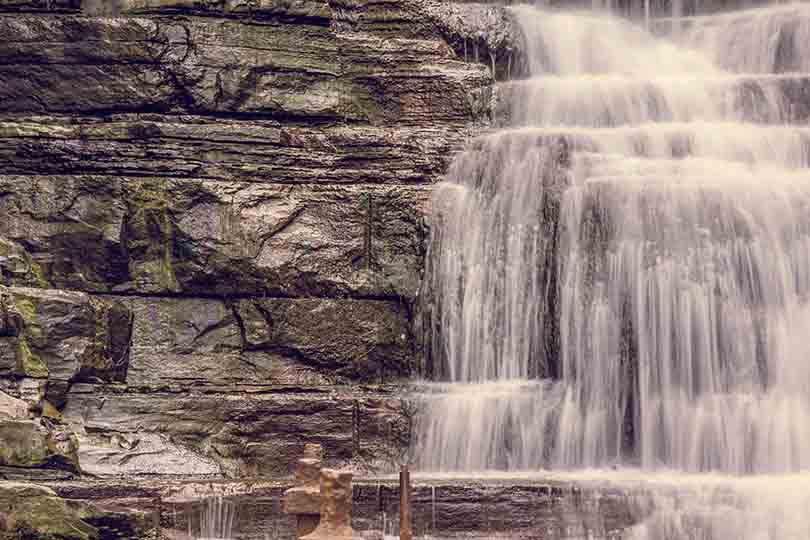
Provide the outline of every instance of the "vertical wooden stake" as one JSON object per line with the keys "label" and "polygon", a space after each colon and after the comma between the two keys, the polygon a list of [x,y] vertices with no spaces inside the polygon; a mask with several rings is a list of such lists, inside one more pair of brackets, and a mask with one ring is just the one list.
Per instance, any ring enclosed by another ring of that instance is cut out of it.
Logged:
{"label": "vertical wooden stake", "polygon": [[154,501],[155,505],[153,512],[153,522],[154,538],[157,540],[162,540],[162,532],[160,520],[162,512],[162,501],[161,497],[157,497]]}
{"label": "vertical wooden stake", "polygon": [[403,465],[400,472],[400,512],[399,535],[400,540],[412,540],[412,529],[410,499],[411,491],[409,470],[407,465]]}

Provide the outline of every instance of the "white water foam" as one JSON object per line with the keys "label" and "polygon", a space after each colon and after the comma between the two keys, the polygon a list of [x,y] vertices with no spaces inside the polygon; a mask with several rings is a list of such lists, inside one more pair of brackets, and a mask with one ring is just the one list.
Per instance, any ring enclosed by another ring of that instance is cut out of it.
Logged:
{"label": "white water foam", "polygon": [[[440,186],[435,197],[434,245],[429,262],[438,327],[433,339],[441,362],[435,375],[456,383],[510,384],[515,391],[500,395],[458,387],[428,401],[446,414],[431,415],[422,446],[424,463],[434,469],[601,466],[630,461],[645,467],[674,466],[693,471],[762,472],[805,468],[810,440],[801,428],[785,429],[808,412],[808,400],[788,383],[810,383],[800,361],[806,349],[794,338],[809,321],[806,310],[810,182],[810,128],[735,121],[746,108],[756,106],[772,118],[781,118],[786,107],[777,85],[742,104],[715,91],[719,82],[740,80],[714,66],[700,50],[683,50],[619,19],[582,15],[548,14],[527,8],[515,8],[534,54],[532,79],[521,83],[531,91],[514,94],[512,120],[527,127],[508,129],[480,140],[455,161],[448,176],[456,180]],[[562,167],[550,142],[563,140],[573,151],[569,185],[560,198]],[[747,12],[743,19],[773,24],[772,10],[763,10],[760,18]],[[524,382],[545,376],[556,379],[526,389]],[[640,99],[633,89],[653,89],[655,99]],[[760,89],[774,79],[748,79]],[[549,341],[559,340],[556,350],[549,350]]]}
{"label": "white water foam", "polygon": [[[697,479],[687,498],[657,488],[645,495],[650,512],[632,533],[638,538],[791,539],[810,538],[810,487],[803,472],[810,469],[810,321],[810,129],[787,123],[801,116],[804,74],[785,72],[810,71],[809,8],[801,4],[684,20],[676,41],[657,38],[626,21],[601,15],[547,13],[524,7],[514,9],[529,44],[531,78],[503,86],[510,127],[479,140],[457,158],[435,196],[428,271],[433,367],[430,377],[447,382],[425,384],[418,448],[420,466],[429,471],[570,470],[616,466],[679,471]],[[778,500],[779,488],[799,491],[790,503]],[[723,473],[720,485],[699,473]]]}

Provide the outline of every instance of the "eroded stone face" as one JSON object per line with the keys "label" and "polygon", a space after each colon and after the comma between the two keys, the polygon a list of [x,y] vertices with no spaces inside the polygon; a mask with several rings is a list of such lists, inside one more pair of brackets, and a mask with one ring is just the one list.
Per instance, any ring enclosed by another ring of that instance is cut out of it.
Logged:
{"label": "eroded stone face", "polygon": [[38,420],[0,420],[0,466],[42,468],[59,468],[74,471],[79,469],[78,457],[76,453],[78,444],[77,439],[69,430],[61,429],[49,429]]}
{"label": "eroded stone face", "polygon": [[[214,294],[263,294],[294,296],[369,295],[414,298],[420,279],[422,248],[421,214],[429,193],[425,188],[411,187],[304,186],[298,187],[263,186],[249,183],[145,179],[109,180],[98,177],[25,177],[0,175],[0,190],[11,194],[0,200],[0,208],[9,218],[0,222],[0,257],[4,246],[21,265],[3,275],[9,284],[86,290],[92,292]],[[40,204],[41,198],[73,202],[69,210],[61,204]]]}
{"label": "eroded stone face", "polygon": [[[0,342],[6,353],[1,355],[5,360],[0,366],[0,376],[8,376],[47,379],[50,399],[61,406],[67,386],[72,382],[84,380],[120,381],[124,379],[128,363],[131,331],[131,314],[122,304],[81,293],[42,289],[0,286],[0,295],[4,299],[6,319],[11,312],[18,328],[12,336],[0,337]],[[12,347],[14,362],[11,366]]]}
{"label": "eroded stone face", "polygon": [[328,464],[378,463],[399,444],[391,426],[398,422],[395,387],[412,373],[420,352],[412,329],[425,249],[424,207],[453,154],[476,126],[489,121],[492,78],[486,67],[460,58],[446,41],[449,34],[425,2],[326,1],[47,0],[0,0],[0,297],[5,298],[0,317],[0,422],[21,422],[37,437],[75,432],[81,466],[96,475],[289,475],[303,442],[321,442],[329,452]]}
{"label": "eroded stone face", "polygon": [[[390,396],[348,389],[341,392],[312,388],[306,393],[297,389],[268,391],[261,387],[223,387],[186,392],[169,388],[147,392],[105,390],[95,385],[73,385],[64,413],[65,422],[84,428],[79,433],[79,456],[83,468],[94,474],[221,474],[232,476],[289,476],[300,454],[302,441],[320,441],[329,456],[327,463],[341,464],[366,460],[370,463],[389,452],[388,447],[396,443],[389,438],[388,424],[398,418],[394,405],[398,400]],[[142,426],[161,426],[161,431],[149,432]]]}
{"label": "eroded stone face", "polygon": [[0,391],[0,419],[7,420],[14,420],[25,419],[29,417],[29,406],[25,401],[16,398],[4,392]]}

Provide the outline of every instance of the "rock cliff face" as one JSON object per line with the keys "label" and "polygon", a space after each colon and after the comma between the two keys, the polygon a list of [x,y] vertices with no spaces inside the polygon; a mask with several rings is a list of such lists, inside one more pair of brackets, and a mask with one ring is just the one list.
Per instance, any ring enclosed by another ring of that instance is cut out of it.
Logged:
{"label": "rock cliff face", "polygon": [[7,477],[26,477],[41,469],[109,475],[287,475],[305,442],[321,442],[333,464],[379,462],[399,451],[403,417],[396,387],[412,373],[422,353],[413,328],[426,234],[423,217],[432,186],[467,136],[491,120],[493,77],[521,67],[507,33],[488,32],[486,26],[503,22],[501,10],[471,6],[468,12],[425,0],[83,0],[0,0],[0,281],[0,467]]}

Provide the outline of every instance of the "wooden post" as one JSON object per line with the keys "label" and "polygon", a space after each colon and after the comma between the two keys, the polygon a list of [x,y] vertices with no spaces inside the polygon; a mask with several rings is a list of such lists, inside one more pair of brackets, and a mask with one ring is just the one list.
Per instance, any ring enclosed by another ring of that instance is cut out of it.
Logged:
{"label": "wooden post", "polygon": [[153,518],[153,524],[154,538],[157,540],[162,540],[162,532],[160,518],[161,520],[162,508],[162,501],[161,497],[157,497],[154,501]]}
{"label": "wooden post", "polygon": [[409,470],[407,465],[403,465],[400,472],[400,511],[399,534],[400,540],[412,540],[412,530],[410,500],[411,491]]}

